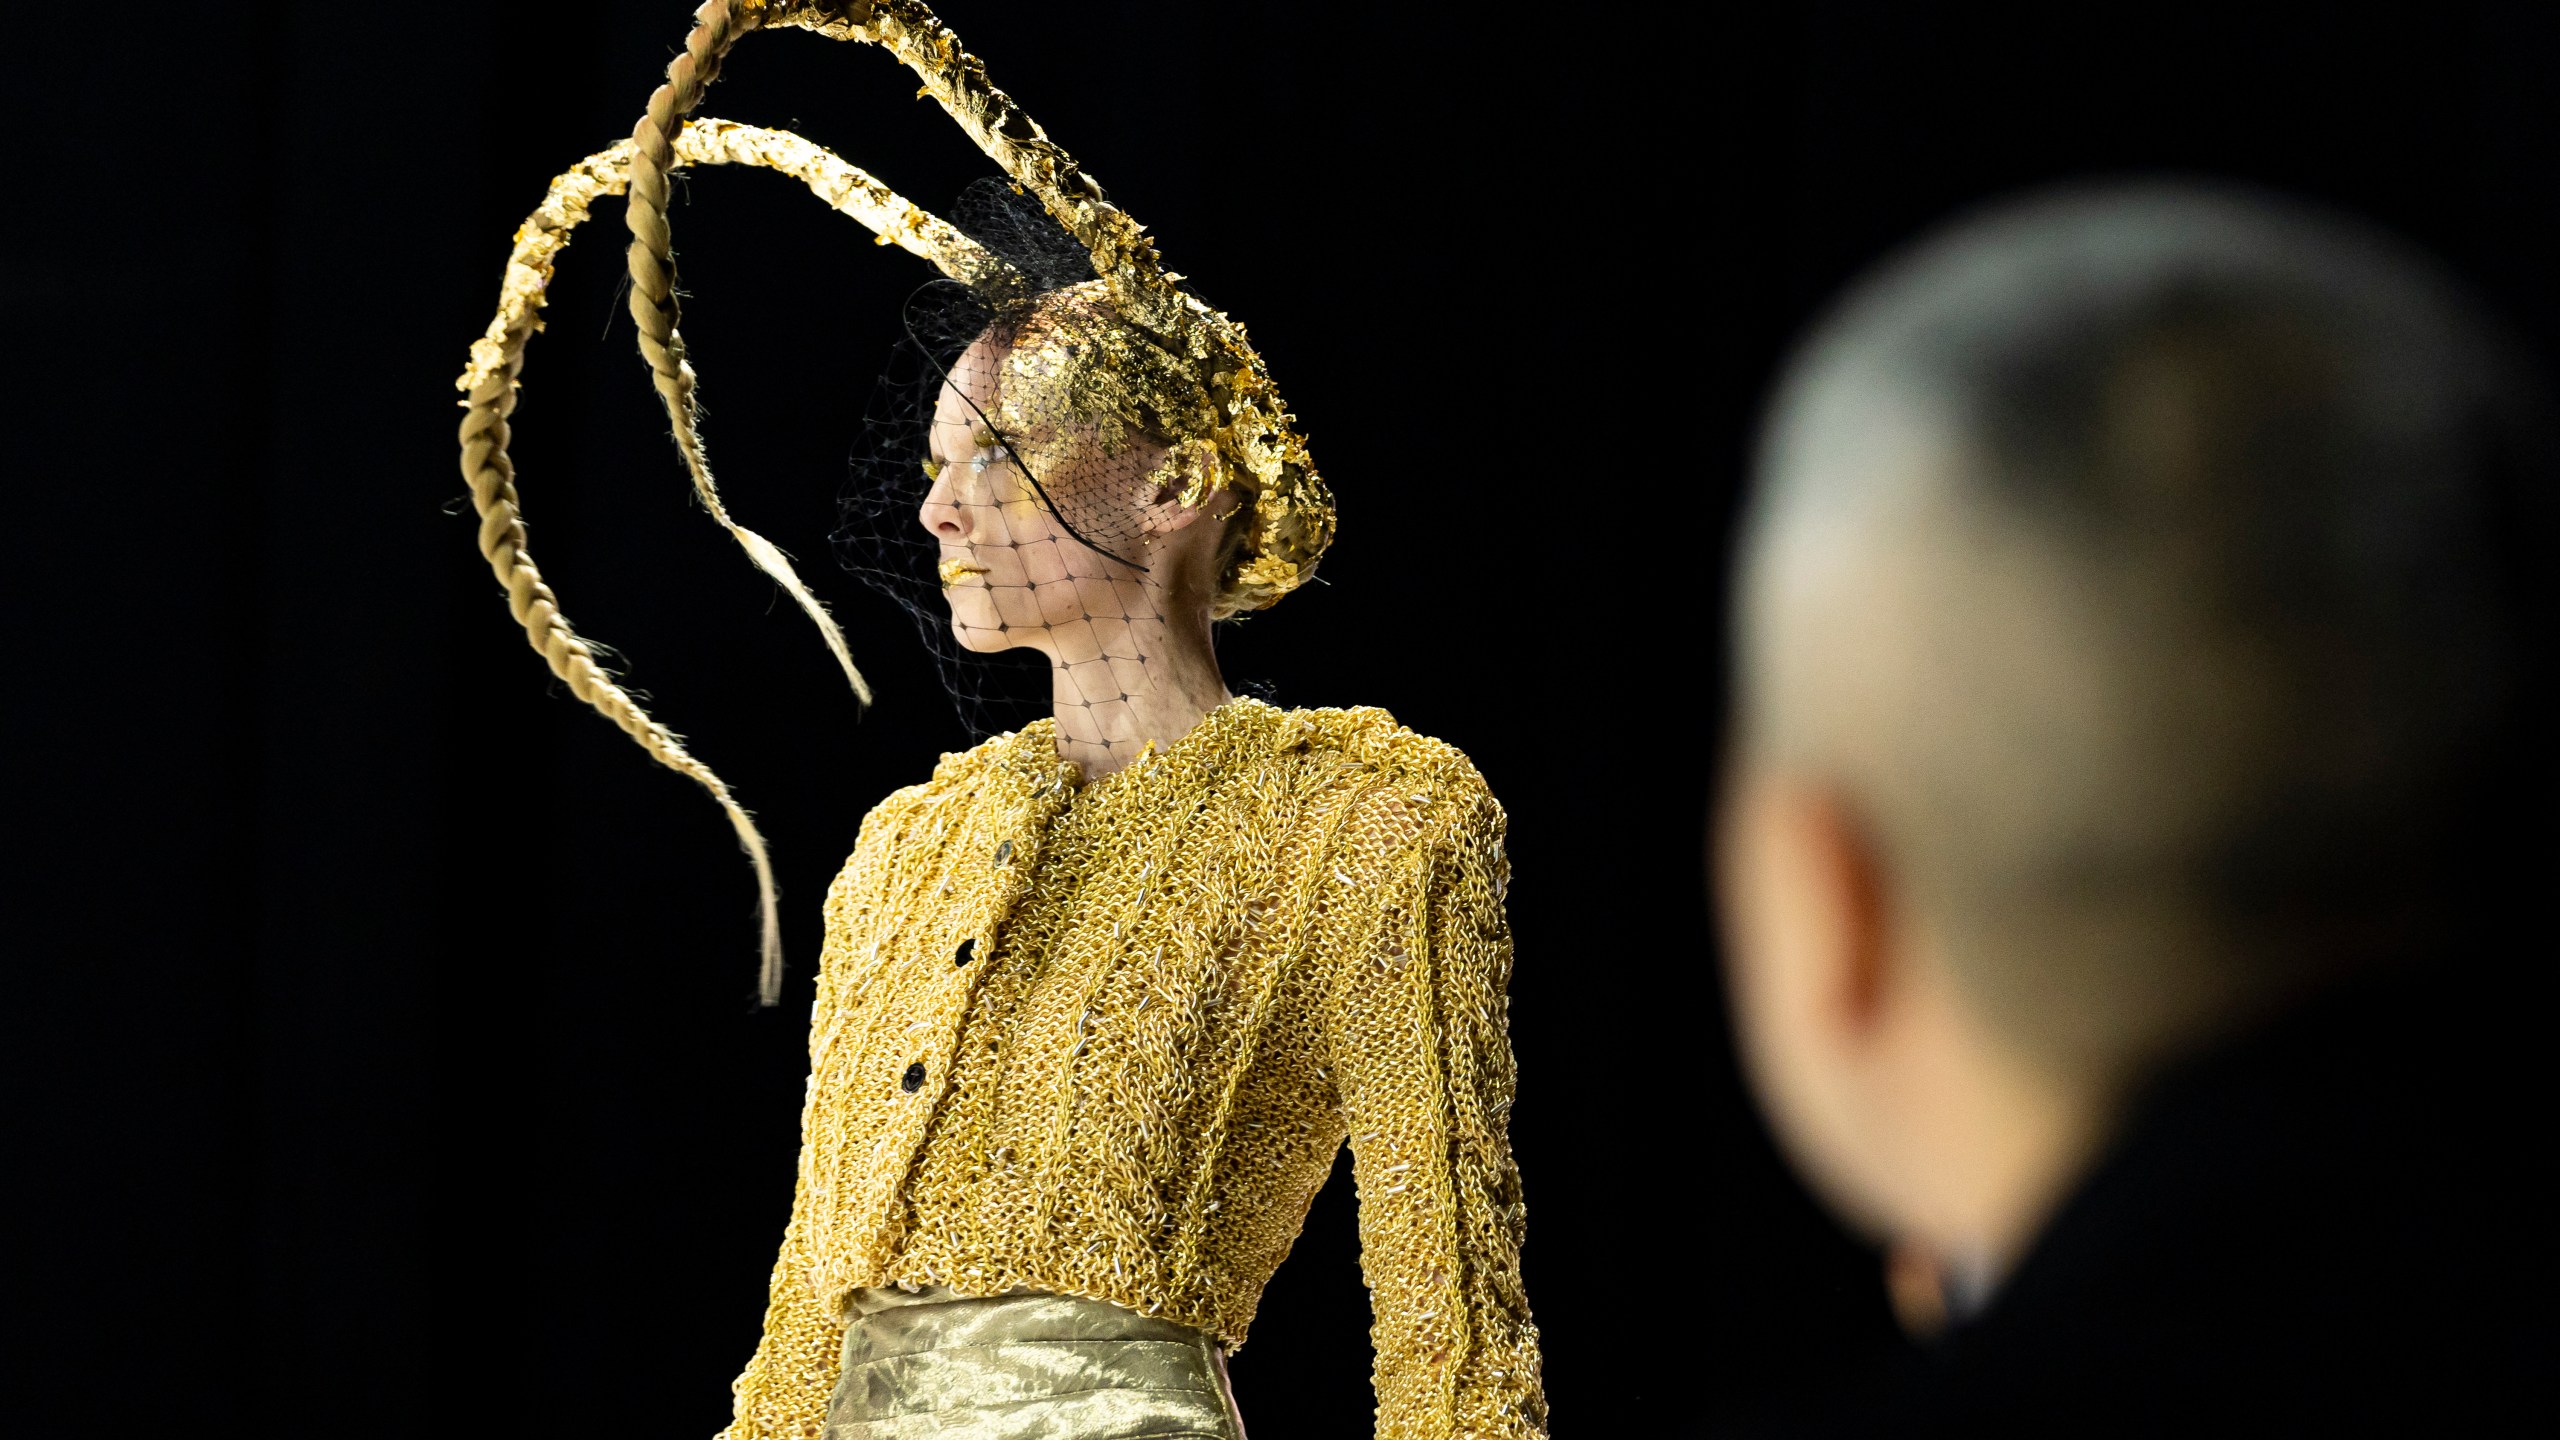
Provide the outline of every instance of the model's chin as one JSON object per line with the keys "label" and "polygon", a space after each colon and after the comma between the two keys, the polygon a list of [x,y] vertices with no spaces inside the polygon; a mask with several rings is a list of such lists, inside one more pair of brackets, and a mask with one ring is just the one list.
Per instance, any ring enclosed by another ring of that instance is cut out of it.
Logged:
{"label": "model's chin", "polygon": [[990,617],[979,617],[968,612],[976,607],[954,604],[952,608],[951,630],[959,646],[965,650],[977,653],[995,653],[1014,648],[1014,642],[1008,631]]}

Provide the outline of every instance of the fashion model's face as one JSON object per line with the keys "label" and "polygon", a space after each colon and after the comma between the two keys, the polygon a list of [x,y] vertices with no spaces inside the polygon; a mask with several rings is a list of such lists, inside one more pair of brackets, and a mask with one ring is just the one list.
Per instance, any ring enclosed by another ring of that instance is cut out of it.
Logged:
{"label": "fashion model's face", "polygon": [[987,653],[1023,646],[1044,650],[1065,666],[1101,663],[1129,671],[1122,689],[1137,685],[1145,658],[1129,627],[1166,620],[1171,580],[1202,557],[1193,554],[1217,527],[1191,528],[1203,513],[1224,513],[1234,502],[1225,494],[1198,508],[1184,506],[1165,493],[1155,473],[1167,452],[1162,443],[1134,435],[1107,453],[1092,425],[1071,419],[1024,420],[1041,410],[1036,359],[1026,364],[1019,339],[1007,341],[991,332],[970,346],[950,368],[930,429],[928,454],[935,478],[918,517],[940,548],[940,572],[956,638],[966,648]]}

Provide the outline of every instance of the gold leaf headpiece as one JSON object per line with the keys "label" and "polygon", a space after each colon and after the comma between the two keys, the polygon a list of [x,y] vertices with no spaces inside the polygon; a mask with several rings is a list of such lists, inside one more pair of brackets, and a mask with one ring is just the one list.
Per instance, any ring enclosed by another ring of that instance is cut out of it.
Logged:
{"label": "gold leaf headpiece", "polygon": [[[1208,403],[1183,405],[1177,396],[1143,397],[1172,427],[1171,442],[1210,442],[1252,496],[1243,561],[1221,602],[1229,610],[1261,609],[1307,581],[1333,535],[1334,507],[1288,411],[1241,325],[1177,287],[1142,225],[1104,198],[1102,188],[986,75],[985,69],[925,5],[914,0],[750,0],[741,7],[752,22],[879,44],[915,72],[930,95],[1010,178],[1033,196],[1086,250],[1110,295],[1117,318],[1185,366]],[[1220,473],[1211,488],[1223,488],[1229,477]]]}
{"label": "gold leaf headpiece", "polygon": [[756,825],[719,779],[603,669],[594,650],[571,629],[529,554],[507,446],[522,364],[559,253],[596,198],[626,192],[631,313],[685,463],[706,509],[814,621],[860,698],[870,694],[837,627],[776,546],[732,520],[713,482],[700,438],[693,373],[682,341],[667,213],[669,174],[682,163],[743,163],[787,172],[890,244],[920,256],[965,285],[1002,287],[1011,276],[1002,259],[849,164],[797,135],[714,120],[687,121],[735,41],[757,28],[786,27],[880,45],[919,76],[928,95],[1088,252],[1125,352],[1145,355],[1118,383],[1150,392],[1135,397],[1197,477],[1185,504],[1232,484],[1249,493],[1240,558],[1216,602],[1221,615],[1265,607],[1309,579],[1334,532],[1334,508],[1289,414],[1241,326],[1182,290],[1162,267],[1151,239],[999,88],[928,7],[916,0],[708,0],[629,141],[592,155],[560,176],[517,234],[495,316],[463,375],[462,468],[481,520],[479,542],[529,639],[571,691],[612,720],[661,763],[703,784],[727,814],[758,873],[763,959],[758,993],[770,1005],[780,993],[779,931],[772,869]]}

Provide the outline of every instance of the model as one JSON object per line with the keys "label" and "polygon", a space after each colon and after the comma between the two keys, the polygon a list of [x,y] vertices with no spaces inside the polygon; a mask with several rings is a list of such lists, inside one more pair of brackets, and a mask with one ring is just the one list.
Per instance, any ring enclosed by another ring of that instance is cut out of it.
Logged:
{"label": "model", "polygon": [[[1224,1369],[1343,1143],[1354,1149],[1382,1437],[1544,1435],[1536,1334],[1519,1277],[1523,1207],[1505,1130],[1512,1097],[1503,813],[1463,755],[1370,709],[1290,711],[1228,694],[1210,639],[1214,620],[1269,605],[1308,580],[1334,531],[1331,499],[1243,330],[1181,289],[1147,241],[921,4],[751,5],[712,0],[630,142],[573,167],[519,234],[498,316],[465,375],[464,467],[482,516],[481,542],[531,640],[571,689],[720,801],[765,878],[762,840],[722,783],[599,667],[529,560],[505,447],[521,361],[553,262],[594,198],[628,189],[633,312],[684,458],[711,513],[815,618],[859,690],[849,650],[777,550],[730,519],[704,463],[678,320],[664,201],[678,163],[751,163],[783,170],[949,278],[911,307],[907,351],[924,365],[900,478],[876,478],[847,508],[855,558],[875,581],[909,566],[945,607],[935,619],[955,655],[1030,649],[1047,655],[1051,715],[944,758],[930,779],[879,804],[828,897],[796,1202],[774,1272],[763,1341],[737,1384],[733,1436],[1242,1437]],[[685,116],[740,35],[790,25],[889,49],[1005,172],[1000,195],[945,223],[798,136]],[[780,977],[767,877],[765,993]]]}

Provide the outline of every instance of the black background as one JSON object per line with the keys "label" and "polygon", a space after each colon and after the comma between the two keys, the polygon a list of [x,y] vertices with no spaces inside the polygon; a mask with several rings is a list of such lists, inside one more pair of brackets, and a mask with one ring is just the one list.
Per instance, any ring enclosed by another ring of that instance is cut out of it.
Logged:
{"label": "black background", "polygon": [[[751,879],[712,806],[554,688],[506,615],[458,500],[452,380],[492,304],[509,233],[558,168],[624,134],[687,23],[682,5],[467,0],[421,6],[212,5],[12,30],[11,156],[0,255],[9,415],[5,810],[14,821],[2,1033],[16,1225],[5,1252],[11,1428],[297,1435],[710,1434],[753,1339],[791,1181],[817,900],[868,805],[960,739],[904,619],[831,569],[824,539],[861,404],[920,269],[768,173],[697,174],[675,216],[714,454],[740,517],[792,551],[839,611],[883,699],[861,718],[809,630],[693,508],[618,307],[619,207],[606,205],[570,254],[529,368],[516,452],[537,553],[581,628],[622,648],[631,677],[762,815],[781,864],[794,983],[779,1011],[751,1011]],[[1756,20],[1695,7],[1561,7],[1492,21],[1459,6],[951,2],[945,17],[1216,302],[1250,322],[1342,501],[1343,533],[1319,586],[1227,635],[1228,670],[1294,704],[1375,704],[1470,751],[1514,816],[1519,1150],[1533,1210],[1527,1270],[1564,1433],[1625,1433],[1820,1377],[1890,1339],[1873,1264],[1786,1179],[1733,1076],[1698,861],[1720,700],[1721,560],[1752,412],[1788,334],[1879,251],[1979,199],[2059,176],[2169,168],[2265,181],[2371,213],[2443,252],[2546,349],[2555,331],[2560,27],[2537,6],[1785,5]],[[705,112],[800,129],[934,207],[987,167],[880,54],[792,33],[749,38]],[[1241,1401],[1260,1440],[1362,1433],[1368,1355],[1349,1198],[1338,1174],[1235,1365]]]}

